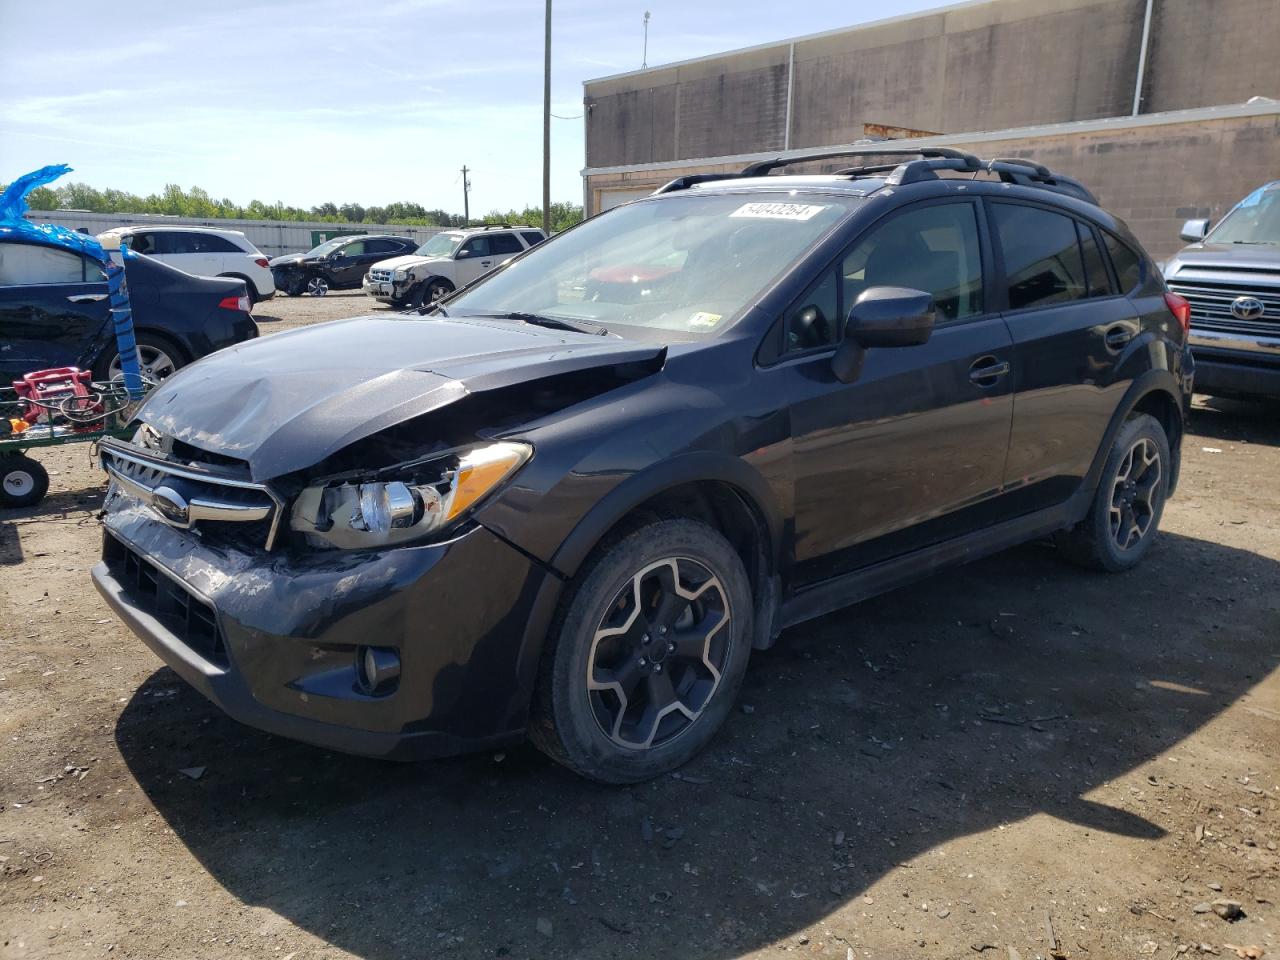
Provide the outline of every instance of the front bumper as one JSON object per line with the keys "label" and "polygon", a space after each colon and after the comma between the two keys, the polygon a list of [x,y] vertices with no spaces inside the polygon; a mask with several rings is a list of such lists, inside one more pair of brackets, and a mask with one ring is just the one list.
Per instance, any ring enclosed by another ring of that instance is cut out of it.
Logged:
{"label": "front bumper", "polygon": [[1251,352],[1220,350],[1194,344],[1195,366],[1195,392],[1213,395],[1239,396],[1280,397],[1280,353],[1268,355]]}
{"label": "front bumper", "polygon": [[[559,581],[484,527],[474,526],[447,543],[379,552],[246,553],[167,526],[131,497],[117,491],[108,498],[103,560],[91,572],[95,586],[125,623],[175,672],[235,719],[259,729],[340,751],[399,760],[443,756],[510,742],[523,736],[531,688],[528,645],[546,619],[536,611],[552,609]],[[363,693],[356,682],[356,652],[366,644],[397,651],[402,671],[392,691],[381,696]]]}
{"label": "front bumper", "polygon": [[388,281],[374,280],[366,276],[362,284],[363,292],[381,302],[389,303],[405,300],[413,281]]}

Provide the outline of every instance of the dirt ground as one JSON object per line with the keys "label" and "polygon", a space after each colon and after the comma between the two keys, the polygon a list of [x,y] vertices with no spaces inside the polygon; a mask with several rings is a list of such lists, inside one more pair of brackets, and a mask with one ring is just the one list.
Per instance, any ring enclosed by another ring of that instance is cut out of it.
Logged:
{"label": "dirt ground", "polygon": [[[737,710],[714,745],[678,776],[627,789],[581,782],[527,747],[434,763],[394,765],[332,754],[237,726],[188,688],[108,613],[86,576],[101,547],[96,512],[104,485],[84,445],[42,454],[55,490],[39,508],[0,514],[0,956],[186,958],[680,957],[975,958],[989,960],[1237,957],[1230,944],[1280,957],[1280,414],[1276,409],[1216,401],[1196,405],[1181,486],[1155,551],[1138,571],[1115,577],[1081,573],[1040,544],[1016,549],[787,632],[776,649],[755,656]],[[369,309],[362,295],[261,304],[263,333]],[[1228,923],[1208,905],[1235,900],[1245,915]]]}

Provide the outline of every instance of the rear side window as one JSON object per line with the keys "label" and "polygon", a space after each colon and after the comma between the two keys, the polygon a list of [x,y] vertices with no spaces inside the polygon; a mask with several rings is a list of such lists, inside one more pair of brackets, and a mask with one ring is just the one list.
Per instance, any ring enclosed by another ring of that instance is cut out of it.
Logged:
{"label": "rear side window", "polygon": [[1077,221],[1077,229],[1082,250],[1088,287],[1088,297],[1109,296],[1114,292],[1101,250],[1098,244],[1094,231],[1083,223]]}
{"label": "rear side window", "polygon": [[521,236],[530,247],[535,246],[543,241],[544,237],[541,233],[530,231],[522,231]]}
{"label": "rear side window", "polygon": [[224,237],[212,234],[194,234],[197,245],[197,252],[222,253],[242,253],[243,251],[228,239]]}
{"label": "rear side window", "polygon": [[105,273],[101,266],[74,252],[40,245],[16,243],[0,243],[0,286],[24,286],[48,284],[77,284],[85,282],[100,282],[105,280]]}
{"label": "rear side window", "polygon": [[394,241],[386,239],[371,239],[364,241],[364,252],[370,254],[398,252],[402,247]]}
{"label": "rear side window", "polygon": [[1111,234],[1104,231],[1105,243],[1122,292],[1129,295],[1146,280],[1146,271],[1142,257],[1134,251],[1126,244]]}
{"label": "rear side window", "polygon": [[514,234],[495,234],[490,237],[490,252],[495,255],[508,255],[522,252],[524,248]]}
{"label": "rear side window", "polygon": [[1004,256],[1009,305],[1012,310],[1046,306],[1085,298],[1087,294],[1084,265],[1075,223],[1072,218],[1038,208],[1005,203],[994,203],[992,207],[997,232]]}

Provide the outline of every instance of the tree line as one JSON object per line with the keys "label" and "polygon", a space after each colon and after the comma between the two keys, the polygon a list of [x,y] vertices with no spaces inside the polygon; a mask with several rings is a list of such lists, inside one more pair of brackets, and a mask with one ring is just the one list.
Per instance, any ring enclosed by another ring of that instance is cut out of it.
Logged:
{"label": "tree line", "polygon": [[[39,187],[27,197],[32,210],[81,210],[106,213],[158,214],[204,219],[240,219],[345,223],[366,223],[455,227],[466,226],[462,215],[439,209],[427,209],[415,202],[396,202],[384,206],[326,202],[310,208],[293,207],[279,202],[268,204],[256,199],[243,206],[225,198],[215,199],[198,186],[185,189],[175,184],[167,184],[161,193],[142,196],[111,188],[100,190],[84,183],[67,183],[54,187]],[[472,222],[542,224],[542,206],[526,206],[523,210],[493,211]],[[581,205],[553,201],[550,213],[553,232],[565,229],[583,219]]]}

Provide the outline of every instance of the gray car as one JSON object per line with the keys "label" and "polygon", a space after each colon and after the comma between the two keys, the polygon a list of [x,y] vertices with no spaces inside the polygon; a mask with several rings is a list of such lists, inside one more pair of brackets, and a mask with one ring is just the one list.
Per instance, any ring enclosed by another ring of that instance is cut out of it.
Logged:
{"label": "gray car", "polygon": [[1186,221],[1180,236],[1190,243],[1166,264],[1164,272],[1170,290],[1185,298],[1191,305],[1190,342],[1196,359],[1196,391],[1221,396],[1280,397],[1280,181],[1273,181],[1251,192],[1213,228],[1208,220]]}

